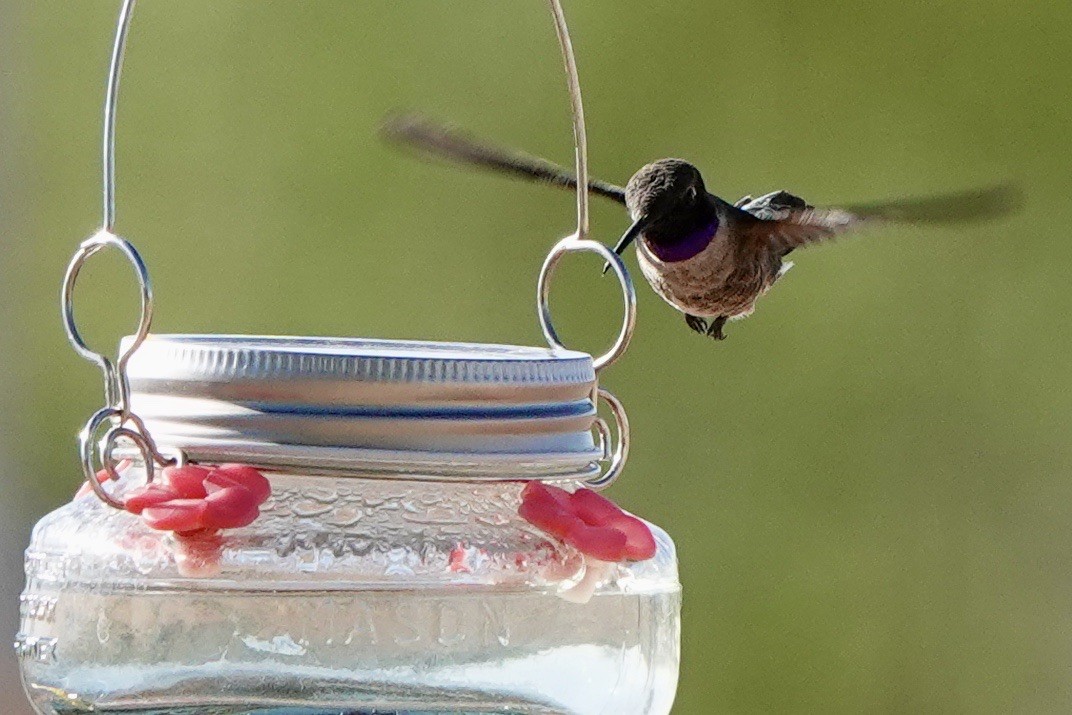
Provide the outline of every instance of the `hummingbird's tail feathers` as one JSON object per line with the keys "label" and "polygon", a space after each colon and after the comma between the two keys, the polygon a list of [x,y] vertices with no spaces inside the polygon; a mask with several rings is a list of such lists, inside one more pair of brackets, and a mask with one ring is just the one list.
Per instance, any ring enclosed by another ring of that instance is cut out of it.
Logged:
{"label": "hummingbird's tail feathers", "polygon": [[898,222],[944,224],[996,219],[1020,210],[1025,202],[1022,189],[1015,183],[1007,182],[998,185],[947,194],[843,207],[845,211],[865,219],[875,219]]}
{"label": "hummingbird's tail feathers", "polygon": [[[471,165],[571,189],[576,189],[577,180],[571,173],[562,167],[542,159],[514,150],[498,147],[476,139],[464,131],[437,123],[417,114],[397,114],[386,117],[380,133],[388,141],[418,150],[421,154]],[[625,191],[623,187],[592,179],[588,185],[589,191],[625,205]]]}

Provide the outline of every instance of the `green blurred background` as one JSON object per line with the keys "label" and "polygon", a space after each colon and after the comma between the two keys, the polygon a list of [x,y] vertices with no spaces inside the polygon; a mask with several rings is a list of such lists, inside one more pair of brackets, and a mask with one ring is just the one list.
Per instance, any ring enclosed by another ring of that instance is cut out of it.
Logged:
{"label": "green blurred background", "polygon": [[[1072,711],[1072,441],[1068,438],[1072,296],[1069,130],[1072,122],[1072,3],[947,0],[849,5],[819,1],[647,3],[588,0],[567,3],[585,93],[593,173],[620,183],[644,162],[672,154],[698,163],[712,190],[728,198],[785,187],[819,204],[918,194],[1017,178],[1030,194],[1025,212],[1004,221],[955,229],[896,229],[800,253],[796,268],[722,344],[699,338],[643,285],[632,351],[603,380],[626,402],[636,437],[630,468],[612,494],[677,537],[685,589],[682,679],[675,713],[1051,713]],[[119,230],[140,248],[156,281],[156,332],[290,333],[540,343],[533,302],[537,269],[548,248],[573,227],[570,194],[416,161],[377,142],[376,124],[392,108],[416,108],[561,162],[572,158],[566,95],[553,31],[543,2],[190,0],[143,3],[134,19],[119,124]],[[79,481],[74,432],[101,403],[99,376],[66,345],[57,310],[57,292],[68,256],[99,224],[99,128],[104,76],[118,2],[0,1],[0,347],[3,420],[0,424],[0,537],[5,633],[14,633],[21,556],[32,521],[70,496]],[[595,351],[611,339],[619,319],[614,281],[598,279],[593,257],[570,260],[556,279],[554,305],[568,342]],[[101,346],[131,328],[135,295],[127,266],[112,256],[88,267],[79,313]],[[594,237],[610,243],[628,223],[619,207],[594,200]],[[11,655],[2,653],[0,711],[22,714]]]}

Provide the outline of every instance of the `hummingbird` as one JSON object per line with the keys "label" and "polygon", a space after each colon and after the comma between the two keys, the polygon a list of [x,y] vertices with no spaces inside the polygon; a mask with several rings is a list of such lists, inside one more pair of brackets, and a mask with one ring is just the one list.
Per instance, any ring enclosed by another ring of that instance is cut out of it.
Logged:
{"label": "hummingbird", "polygon": [[[683,159],[667,158],[645,164],[622,187],[595,178],[588,183],[589,191],[625,206],[632,222],[612,250],[619,255],[634,241],[640,270],[655,292],[683,315],[689,329],[718,340],[724,340],[726,322],[752,315],[757,301],[794,265],[784,259],[797,249],[821,243],[846,232],[890,222],[940,224],[995,218],[1014,210],[1020,202],[1019,190],[1010,184],[926,197],[820,209],[783,189],[754,198],[747,195],[732,204],[709,191],[698,168]],[[543,159],[476,139],[462,130],[414,114],[390,116],[382,126],[383,137],[421,153],[574,190],[578,181],[567,169]]]}

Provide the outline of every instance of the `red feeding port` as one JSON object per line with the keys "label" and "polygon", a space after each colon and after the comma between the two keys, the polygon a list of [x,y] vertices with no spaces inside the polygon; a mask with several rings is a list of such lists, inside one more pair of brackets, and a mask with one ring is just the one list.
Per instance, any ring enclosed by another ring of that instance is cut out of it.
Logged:
{"label": "red feeding port", "polygon": [[603,561],[647,560],[656,554],[656,543],[648,526],[641,520],[623,511],[612,501],[589,489],[582,488],[572,494],[560,488],[534,481],[527,484],[522,493],[522,502],[518,512],[521,517],[538,528],[576,548],[584,554]]}

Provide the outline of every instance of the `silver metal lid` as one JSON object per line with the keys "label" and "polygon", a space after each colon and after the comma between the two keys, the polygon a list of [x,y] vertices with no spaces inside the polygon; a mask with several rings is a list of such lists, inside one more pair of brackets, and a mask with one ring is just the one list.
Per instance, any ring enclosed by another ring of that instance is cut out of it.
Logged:
{"label": "silver metal lid", "polygon": [[[381,472],[417,475],[515,478],[561,476],[589,477],[597,473],[602,451],[594,442],[596,377],[591,356],[575,351],[499,345],[323,338],[195,335],[150,335],[132,356],[127,367],[132,408],[143,420],[159,445],[181,449],[192,461],[239,461],[324,472]],[[125,338],[122,351],[134,338]]]}

